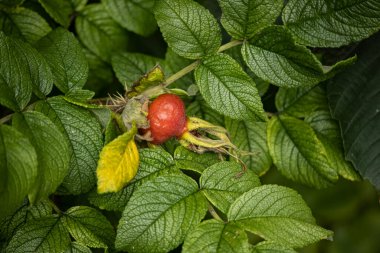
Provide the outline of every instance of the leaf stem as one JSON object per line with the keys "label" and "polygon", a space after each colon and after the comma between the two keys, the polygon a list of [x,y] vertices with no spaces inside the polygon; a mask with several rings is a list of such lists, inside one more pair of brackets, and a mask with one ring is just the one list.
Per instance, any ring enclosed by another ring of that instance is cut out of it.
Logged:
{"label": "leaf stem", "polygon": [[243,44],[243,41],[238,40],[235,40],[231,41],[221,46],[217,52],[219,53],[229,49],[236,46]]}
{"label": "leaf stem", "polygon": [[[200,61],[201,60],[196,60],[196,61],[185,67],[179,71],[167,78],[165,82],[164,87],[166,87],[168,86],[177,80],[181,78],[192,71],[199,65]],[[240,45],[244,42],[243,41],[237,40],[233,40],[223,45],[219,48],[217,52],[219,53],[229,49],[236,46]]]}
{"label": "leaf stem", "polygon": [[182,69],[168,78],[169,79],[166,79],[164,87],[168,86],[169,85],[179,79],[193,70],[198,66],[199,62],[199,60],[196,61]]}
{"label": "leaf stem", "polygon": [[54,202],[50,199],[48,199],[48,203],[49,203],[56,213],[61,215],[62,213],[62,212]]}
{"label": "leaf stem", "polygon": [[13,115],[13,113],[8,115],[7,115],[4,117],[0,119],[0,124],[4,124],[5,123],[11,119]]}
{"label": "leaf stem", "polygon": [[209,202],[208,205],[208,210],[209,212],[213,217],[214,218],[217,220],[222,221],[220,222],[224,222],[224,221],[217,213],[213,207]]}

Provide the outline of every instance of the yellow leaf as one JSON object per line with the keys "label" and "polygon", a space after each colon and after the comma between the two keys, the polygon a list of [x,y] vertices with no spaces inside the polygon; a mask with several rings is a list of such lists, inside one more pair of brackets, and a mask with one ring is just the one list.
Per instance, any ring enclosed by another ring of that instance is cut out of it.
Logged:
{"label": "yellow leaf", "polygon": [[98,188],[97,186],[98,193],[116,192],[120,190],[129,182],[134,178],[137,172],[139,164],[139,155],[137,147],[134,140],[134,136],[137,130],[134,125],[131,130],[118,137],[103,147],[98,164],[97,170]]}

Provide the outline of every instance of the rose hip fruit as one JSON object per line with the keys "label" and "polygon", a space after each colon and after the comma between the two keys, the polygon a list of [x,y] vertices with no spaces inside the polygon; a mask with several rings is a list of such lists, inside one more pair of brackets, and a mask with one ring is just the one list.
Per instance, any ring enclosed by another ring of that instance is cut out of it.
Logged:
{"label": "rose hip fruit", "polygon": [[156,144],[160,144],[164,142],[172,137],[180,138],[186,130],[187,119],[185,110],[185,106],[181,98],[176,95],[172,94],[162,94],[155,99],[149,106],[147,118],[148,118],[150,125],[149,131],[150,130],[152,139],[152,143]]}

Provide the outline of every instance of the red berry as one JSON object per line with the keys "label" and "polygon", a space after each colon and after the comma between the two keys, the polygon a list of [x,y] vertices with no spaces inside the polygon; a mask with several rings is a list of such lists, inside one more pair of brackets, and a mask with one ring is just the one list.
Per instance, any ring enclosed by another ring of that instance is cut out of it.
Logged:
{"label": "red berry", "polygon": [[149,106],[148,113],[147,117],[150,123],[150,128],[151,136],[153,139],[152,143],[156,144],[160,144],[172,137],[180,137],[186,130],[187,116],[186,118],[185,106],[183,102],[177,95],[169,94],[164,94],[157,97]]}

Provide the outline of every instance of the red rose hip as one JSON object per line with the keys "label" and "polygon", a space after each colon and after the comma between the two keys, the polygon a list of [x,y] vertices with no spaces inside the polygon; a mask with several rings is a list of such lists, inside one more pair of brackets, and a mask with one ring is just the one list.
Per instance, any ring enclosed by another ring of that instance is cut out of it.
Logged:
{"label": "red rose hip", "polygon": [[185,110],[185,106],[181,98],[176,95],[172,94],[162,94],[155,99],[149,106],[147,119],[148,118],[150,125],[149,131],[150,130],[152,139],[152,143],[156,144],[160,144],[172,137],[180,137],[186,130],[187,119]]}

